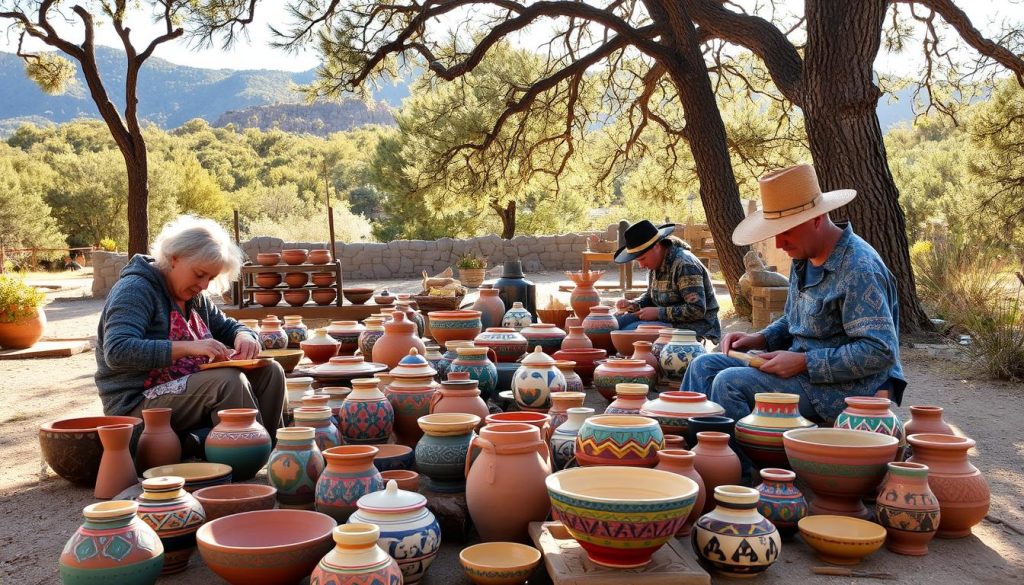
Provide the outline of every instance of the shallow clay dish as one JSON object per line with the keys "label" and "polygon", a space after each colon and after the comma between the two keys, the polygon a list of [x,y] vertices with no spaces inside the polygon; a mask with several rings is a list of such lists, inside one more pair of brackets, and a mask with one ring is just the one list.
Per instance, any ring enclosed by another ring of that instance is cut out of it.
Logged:
{"label": "shallow clay dish", "polygon": [[143,472],[143,479],[164,476],[179,476],[185,479],[184,489],[191,493],[205,487],[231,483],[232,477],[232,469],[230,465],[207,462],[187,462],[154,467]]}
{"label": "shallow clay dish", "polygon": [[304,356],[304,352],[300,349],[265,349],[259,355],[260,358],[270,358],[278,362],[282,367],[286,373],[291,373]]}
{"label": "shallow clay dish", "polygon": [[193,496],[201,503],[206,513],[206,521],[209,522],[218,518],[234,514],[259,510],[269,510],[274,509],[277,489],[270,485],[250,484],[241,483],[212,486],[200,489],[194,492]]}
{"label": "shallow clay dish", "polygon": [[541,561],[541,554],[537,549],[523,544],[508,542],[488,542],[474,545],[463,549],[459,556],[460,562],[468,577],[478,585],[519,585],[526,582]]}
{"label": "shallow clay dish", "polygon": [[845,516],[821,515],[813,515],[801,519],[798,523],[799,532],[805,543],[815,550],[823,561],[834,564],[847,565],[858,564],[862,558],[876,551],[884,544],[886,536],[885,528],[872,522]]}

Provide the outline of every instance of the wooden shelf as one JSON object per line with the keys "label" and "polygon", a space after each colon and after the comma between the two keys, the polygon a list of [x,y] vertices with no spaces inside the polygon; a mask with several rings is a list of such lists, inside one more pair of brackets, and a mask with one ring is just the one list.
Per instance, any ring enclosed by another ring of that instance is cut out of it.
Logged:
{"label": "wooden shelf", "polygon": [[[241,268],[238,281],[233,284],[234,299],[239,313],[252,307],[268,312],[262,314],[273,314],[279,309],[287,311],[291,314],[300,314],[305,316],[316,317],[322,309],[341,308],[344,304],[342,268],[339,260],[323,264],[313,264],[307,263],[295,265],[281,264],[270,266],[248,263],[244,264]],[[306,290],[311,292],[316,289],[334,289],[336,293],[335,301],[327,305],[319,305],[310,300],[302,306],[294,307],[284,302],[273,307],[264,307],[253,302],[253,293],[263,291],[285,293],[290,290]],[[278,285],[272,288],[259,287],[255,285],[254,275],[262,273],[288,273],[291,272],[330,272],[336,276],[333,285],[323,287],[310,284],[300,287],[282,287]]]}

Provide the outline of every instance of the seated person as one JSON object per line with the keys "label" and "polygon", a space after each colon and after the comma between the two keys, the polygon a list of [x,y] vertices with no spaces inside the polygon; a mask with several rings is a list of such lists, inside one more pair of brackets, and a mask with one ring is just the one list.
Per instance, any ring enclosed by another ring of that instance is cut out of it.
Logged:
{"label": "seated person", "polygon": [[178,433],[216,425],[218,410],[233,408],[258,408],[258,420],[273,437],[281,424],[285,397],[284,371],[278,363],[251,370],[224,368],[199,371],[200,364],[230,359],[249,359],[257,357],[261,349],[256,333],[223,314],[204,292],[213,281],[236,275],[241,263],[241,253],[224,230],[211,220],[183,216],[167,225],[152,244],[153,257],[137,254],[127,264],[109,294],[101,314],[96,351],[97,369],[95,379],[105,414],[139,416],[143,409],[166,406],[172,409],[171,425]]}
{"label": "seated person", "polygon": [[616,252],[613,258],[616,263],[625,263],[636,260],[641,267],[649,270],[647,291],[635,300],[618,299],[616,308],[627,312],[616,316],[621,330],[632,330],[644,323],[694,331],[699,340],[708,339],[717,344],[721,333],[718,312],[719,308],[709,273],[701,261],[692,254],[687,243],[671,235],[676,224],[666,224],[656,228],[649,220],[643,220],[626,228],[624,235],[625,245]]}
{"label": "seated person", "polygon": [[[843,410],[846,396],[871,396],[884,387],[899,404],[905,384],[899,358],[898,335],[898,301],[895,280],[875,250],[848,226],[836,226],[827,213],[849,202],[857,194],[852,189],[821,193],[814,170],[810,165],[799,165],[770,173],[759,181],[763,208],[744,219],[732,233],[736,245],[747,245],[774,236],[776,247],[786,251],[793,260],[784,315],[759,332],[750,334],[733,332],[723,336],[720,353],[700,355],[687,368],[680,389],[701,392],[726,409],[726,415],[737,421],[751,412],[757,392],[784,392],[800,395],[800,412],[805,418],[832,423]],[[743,361],[724,355],[731,350],[768,350],[759,356],[768,361],[758,368],[746,367]]]}

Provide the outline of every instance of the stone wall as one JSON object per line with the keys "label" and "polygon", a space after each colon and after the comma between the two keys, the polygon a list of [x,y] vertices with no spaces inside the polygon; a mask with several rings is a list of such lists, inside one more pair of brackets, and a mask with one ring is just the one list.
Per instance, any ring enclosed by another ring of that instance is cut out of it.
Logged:
{"label": "stone wall", "polygon": [[121,271],[128,262],[128,255],[124,253],[97,251],[92,253],[93,276],[92,293],[95,298],[101,298],[105,297],[119,277]]}

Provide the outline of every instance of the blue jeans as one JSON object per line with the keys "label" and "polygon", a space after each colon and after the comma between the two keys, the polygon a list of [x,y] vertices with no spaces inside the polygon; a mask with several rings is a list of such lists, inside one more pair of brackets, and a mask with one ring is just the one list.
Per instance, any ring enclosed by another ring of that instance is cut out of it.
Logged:
{"label": "blue jeans", "polygon": [[657,325],[666,328],[672,328],[670,324],[658,321],[644,321],[640,320],[636,313],[624,313],[624,314],[616,316],[620,330],[634,330],[641,325]]}

